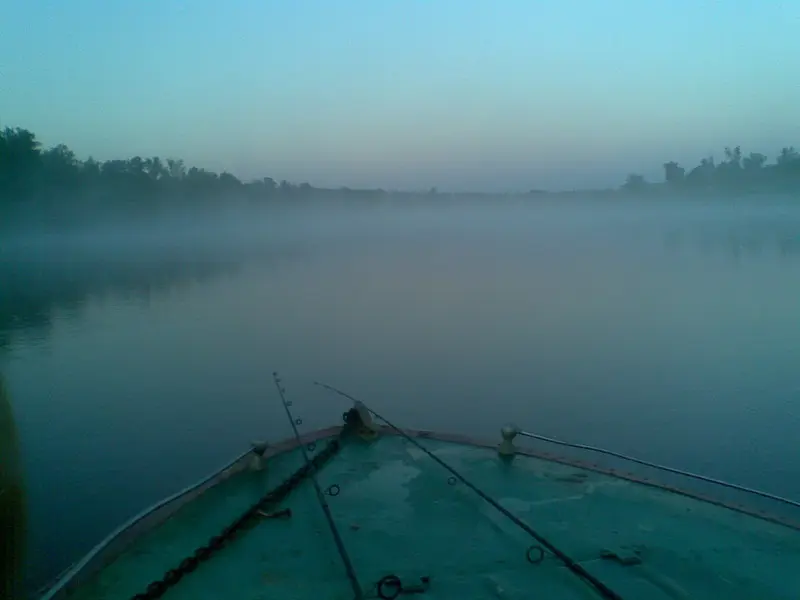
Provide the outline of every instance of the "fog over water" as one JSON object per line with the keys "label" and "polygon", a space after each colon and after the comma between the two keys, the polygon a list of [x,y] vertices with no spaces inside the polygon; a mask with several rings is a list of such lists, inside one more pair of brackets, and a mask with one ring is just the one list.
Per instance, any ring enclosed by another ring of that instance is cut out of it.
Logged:
{"label": "fog over water", "polygon": [[494,439],[507,421],[547,435],[593,444],[800,498],[800,469],[796,457],[800,386],[800,204],[778,199],[675,201],[632,198],[609,200],[503,198],[493,202],[416,202],[405,206],[387,203],[214,211],[121,224],[16,231],[0,240],[0,358],[19,431],[29,505],[29,581],[35,586],[52,577],[132,514],[216,468],[256,439],[279,440],[291,434],[271,384],[272,370],[281,371],[304,430],[335,423],[346,405],[310,385],[317,378],[362,398],[403,426],[437,429]]}

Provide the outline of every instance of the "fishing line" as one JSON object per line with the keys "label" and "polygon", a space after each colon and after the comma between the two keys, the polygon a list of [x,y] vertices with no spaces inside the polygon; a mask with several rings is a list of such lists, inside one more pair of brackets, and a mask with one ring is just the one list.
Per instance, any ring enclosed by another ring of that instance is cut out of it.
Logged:
{"label": "fishing line", "polygon": [[280,384],[281,380],[274,371],[273,378],[287,416],[293,430],[299,448],[306,464],[309,468],[309,476],[314,487],[318,499],[329,526],[355,596],[355,600],[362,600],[364,596],[351,561],[335,523],[329,505],[325,499],[325,495],[320,487],[316,477],[316,466],[309,458],[306,447],[302,442],[297,426],[302,423],[302,419],[295,419],[292,414],[290,408],[291,403],[286,401],[285,391]]}
{"label": "fishing line", "polygon": [[[611,589],[544,537],[486,493],[469,481],[457,471],[413,438],[362,402],[350,395],[330,385],[315,381],[314,384],[350,400],[355,403],[362,405],[365,409],[408,441],[424,452],[431,458],[447,470],[456,478],[463,483],[528,534],[560,560],[570,571],[594,587],[603,597],[613,600],[622,600],[622,597]],[[533,562],[531,555],[531,549],[528,549],[528,560]],[[541,558],[537,556],[535,562],[541,562]]]}

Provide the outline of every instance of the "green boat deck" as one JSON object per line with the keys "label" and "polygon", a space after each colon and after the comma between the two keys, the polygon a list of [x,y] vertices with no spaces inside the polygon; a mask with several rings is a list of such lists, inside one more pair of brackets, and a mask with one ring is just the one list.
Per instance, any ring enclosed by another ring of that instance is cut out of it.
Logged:
{"label": "green boat deck", "polygon": [[[495,449],[423,437],[417,440],[506,507],[624,599],[800,599],[800,530],[685,496],[594,471],[520,454],[509,460],[501,458]],[[316,476],[322,489],[337,484],[340,494],[325,497],[366,597],[377,597],[376,582],[392,573],[408,585],[430,576],[429,589],[413,598],[428,599],[573,599],[602,597],[549,552],[539,564],[531,564],[525,554],[536,541],[405,438],[381,433],[373,442],[349,439]],[[354,594],[310,478],[305,478],[279,506],[292,508],[291,518],[261,519],[162,595],[167,600],[353,599]],[[263,471],[245,470],[202,493],[161,524],[137,538],[112,562],[67,596],[75,600],[129,600],[222,530],[262,496],[305,463],[297,448],[269,458]],[[325,446],[320,439],[316,453]]]}

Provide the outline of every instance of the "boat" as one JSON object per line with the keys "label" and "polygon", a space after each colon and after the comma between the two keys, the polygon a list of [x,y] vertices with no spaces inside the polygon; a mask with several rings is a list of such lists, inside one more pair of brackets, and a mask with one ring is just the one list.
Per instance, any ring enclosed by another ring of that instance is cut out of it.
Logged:
{"label": "boat", "polygon": [[294,434],[274,444],[256,443],[212,475],[152,506],[118,528],[69,569],[39,597],[43,600],[190,600],[344,599],[417,597],[421,600],[480,599],[712,599],[797,600],[800,596],[800,502],[598,448],[564,442],[505,425],[498,439],[481,441],[457,434],[400,428],[348,394],[326,384],[318,384],[349,400],[342,424],[302,434],[279,376],[275,382]]}

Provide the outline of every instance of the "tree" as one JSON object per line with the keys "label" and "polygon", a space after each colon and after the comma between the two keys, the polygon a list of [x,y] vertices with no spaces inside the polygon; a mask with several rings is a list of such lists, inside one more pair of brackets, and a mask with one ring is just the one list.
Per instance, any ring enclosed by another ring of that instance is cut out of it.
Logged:
{"label": "tree", "polygon": [[782,167],[788,166],[797,161],[800,160],[800,156],[793,146],[782,148],[778,157],[776,161],[777,166]]}
{"label": "tree", "polygon": [[192,193],[209,193],[215,191],[219,188],[219,179],[217,174],[203,169],[199,169],[196,167],[191,167],[187,173],[184,181],[188,191]]}
{"label": "tree", "polygon": [[712,184],[714,180],[714,174],[716,167],[715,162],[713,157],[702,158],[700,164],[689,172],[686,178],[687,182],[688,183],[694,186],[708,186]]}
{"label": "tree", "polygon": [[630,191],[640,191],[646,188],[647,184],[645,179],[642,175],[638,174],[629,174],[624,185],[623,183],[623,189]]}
{"label": "tree", "polygon": [[741,166],[742,156],[741,150],[740,146],[737,146],[733,149],[726,147],[724,152],[726,159],[726,163],[732,166],[737,168]]}
{"label": "tree", "polygon": [[665,172],[665,181],[670,184],[675,184],[683,182],[685,177],[685,169],[676,162],[674,160],[663,164]]}
{"label": "tree", "polygon": [[242,185],[242,182],[237,178],[231,174],[227,172],[223,172],[219,177],[219,183],[222,188],[228,190],[236,189]]}
{"label": "tree", "polygon": [[169,176],[173,179],[180,180],[184,178],[186,174],[186,169],[183,160],[179,159],[168,158],[166,161],[167,163],[167,168]]}
{"label": "tree", "polygon": [[93,181],[98,179],[100,175],[100,170],[101,166],[100,163],[90,156],[81,166],[81,172],[84,180],[89,181]]}
{"label": "tree", "polygon": [[298,187],[299,196],[307,198],[310,197],[313,191],[313,187],[307,182],[302,182]]}
{"label": "tree", "polygon": [[[120,205],[153,205],[182,198],[222,194],[225,199],[233,197],[264,198],[314,196],[316,189],[307,182],[298,186],[285,180],[279,185],[269,176],[245,184],[229,171],[219,174],[197,167],[187,168],[182,160],[174,158],[163,160],[156,155],[145,159],[138,155],[128,159],[112,159],[101,163],[91,157],[84,161],[79,160],[73,151],[63,144],[44,150],[32,132],[24,129],[7,127],[0,130],[0,194],[3,200],[19,200],[50,195],[59,199],[59,210],[77,203],[82,187],[107,196],[107,206]],[[63,194],[68,189],[76,193],[71,198]],[[46,201],[39,206],[49,206]]]}
{"label": "tree", "polygon": [[144,170],[145,166],[143,159],[139,156],[135,156],[128,161],[128,169],[130,173],[136,175],[140,175],[144,174]]}
{"label": "tree", "polygon": [[287,196],[287,197],[291,196],[294,192],[294,187],[291,183],[286,180],[281,180],[281,181],[278,187],[278,191],[283,195]]}
{"label": "tree", "polygon": [[4,150],[3,157],[8,160],[15,160],[19,162],[30,161],[32,162],[38,159],[41,149],[41,145],[32,132],[21,128],[12,128],[6,127],[0,134],[3,139],[3,146]]}
{"label": "tree", "polygon": [[759,153],[751,153],[743,159],[743,166],[744,170],[751,173],[757,171],[761,170],[764,166],[767,160],[767,156],[763,154]]}
{"label": "tree", "polygon": [[726,184],[730,186],[735,186],[741,184],[742,160],[741,147],[737,146],[734,148],[726,147],[724,150],[725,160],[716,166],[716,171],[715,175],[719,183]]}
{"label": "tree", "polygon": [[14,128],[6,127],[0,134],[0,186],[10,191],[12,196],[23,195],[31,190],[41,166],[41,145],[32,132],[21,128]]}
{"label": "tree", "polygon": [[47,182],[53,185],[68,186],[76,184],[79,178],[81,164],[76,157],[73,151],[62,143],[41,153],[41,163],[44,176]]}
{"label": "tree", "polygon": [[[36,136],[27,129],[6,127],[0,130],[0,199],[3,203],[36,199],[38,213],[48,218],[54,214],[46,212],[57,206],[60,212],[77,205],[85,190],[91,190],[93,198],[103,194],[102,203],[93,203],[88,206],[153,206],[186,198],[215,196],[223,200],[246,198],[255,201],[285,199],[332,197],[373,199],[385,192],[344,187],[328,190],[315,188],[309,183],[295,184],[283,179],[278,185],[273,178],[264,177],[245,183],[229,172],[217,173],[197,167],[187,167],[181,159],[137,156],[127,159],[112,159],[101,163],[90,157],[83,162],[64,143],[43,150]],[[741,146],[729,146],[724,149],[724,160],[717,165],[712,156],[703,158],[695,168],[685,169],[675,161],[663,162],[665,183],[677,190],[692,189],[717,191],[726,187],[736,191],[800,190],[800,152],[793,146],[782,147],[774,163],[769,164],[766,155],[755,151],[743,156]],[[654,189],[641,174],[631,173],[620,188],[627,192]],[[437,197],[437,188],[402,195],[407,198]],[[28,212],[14,207],[1,215],[21,215]],[[0,226],[11,221],[0,217]],[[60,202],[48,202],[48,195]],[[88,211],[74,213],[86,216]]]}
{"label": "tree", "polygon": [[101,176],[110,180],[123,180],[128,172],[128,161],[122,160],[110,160],[105,162],[104,162],[100,168]]}
{"label": "tree", "polygon": [[156,156],[156,157],[149,158],[144,161],[144,170],[151,179],[156,181],[168,174],[167,168],[165,167],[160,158]]}

